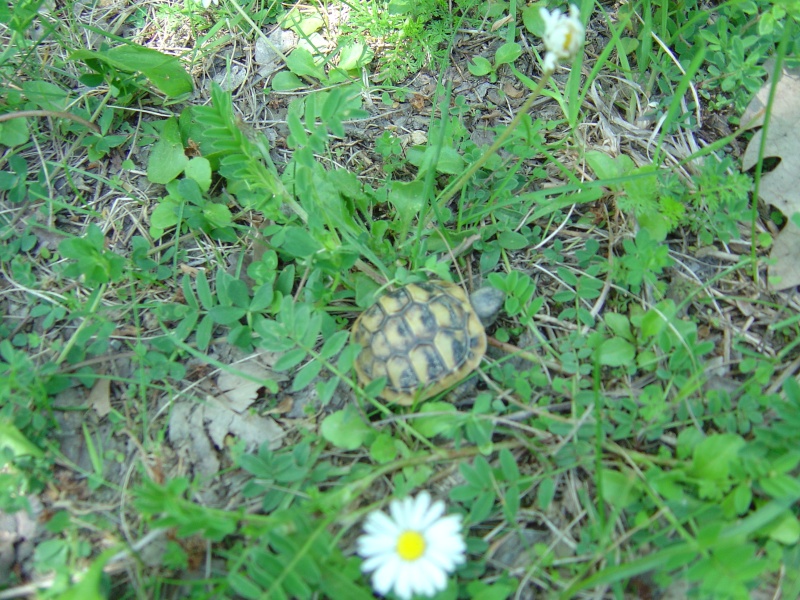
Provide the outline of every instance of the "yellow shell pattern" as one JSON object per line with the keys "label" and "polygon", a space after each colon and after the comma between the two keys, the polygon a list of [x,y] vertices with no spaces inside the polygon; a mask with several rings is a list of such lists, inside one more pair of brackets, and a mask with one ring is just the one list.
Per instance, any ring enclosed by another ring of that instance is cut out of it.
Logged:
{"label": "yellow shell pattern", "polygon": [[487,342],[484,328],[472,307],[466,294],[459,286],[447,282],[433,281],[407,285],[380,297],[375,304],[360,315],[352,327],[351,341],[363,347],[354,366],[362,385],[384,376],[387,383],[381,395],[388,400],[407,405],[414,401],[430,397],[451,386],[477,367],[486,351]]}

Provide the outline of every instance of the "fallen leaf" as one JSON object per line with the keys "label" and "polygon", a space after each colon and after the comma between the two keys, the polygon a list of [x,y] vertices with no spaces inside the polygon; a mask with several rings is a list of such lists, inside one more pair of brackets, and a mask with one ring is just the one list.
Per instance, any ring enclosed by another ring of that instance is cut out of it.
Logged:
{"label": "fallen leaf", "polygon": [[[759,191],[760,198],[766,203],[778,209],[790,220],[793,214],[800,213],[800,116],[800,69],[790,69],[784,68],[780,74],[776,87],[764,149],[764,158],[779,158],[780,162],[773,170],[762,175]],[[769,269],[769,277],[775,289],[780,290],[800,285],[800,268],[797,263],[800,255],[800,231],[790,222],[775,239],[770,256],[772,263]],[[771,84],[768,80],[748,106],[741,119],[747,129],[763,125]],[[741,165],[745,171],[757,164],[763,134],[762,130],[755,133],[744,154]],[[765,66],[769,74],[775,71],[768,62]]]}
{"label": "fallen leaf", "polygon": [[223,371],[217,379],[217,385],[223,392],[228,405],[231,409],[240,413],[244,411],[257,399],[259,391],[265,385],[259,381],[275,380],[275,374],[259,362],[257,356],[230,366],[237,372]]}
{"label": "fallen leaf", "polygon": [[220,464],[204,426],[204,405],[187,402],[177,402],[171,412],[169,424],[169,439],[174,449],[182,458],[186,462],[192,465],[196,475],[211,477],[217,474],[220,469]]}
{"label": "fallen leaf", "polygon": [[263,417],[249,412],[241,414],[229,409],[210,397],[207,405],[203,406],[203,413],[210,438],[218,448],[225,448],[225,439],[229,434],[245,443],[246,451],[253,451],[266,442],[271,450],[275,450],[281,447],[284,434],[283,430],[271,417]]}
{"label": "fallen leaf", "polygon": [[88,399],[89,405],[93,407],[99,417],[103,417],[109,414],[111,410],[110,397],[110,386],[111,380],[102,376],[99,380],[98,378],[90,391]]}

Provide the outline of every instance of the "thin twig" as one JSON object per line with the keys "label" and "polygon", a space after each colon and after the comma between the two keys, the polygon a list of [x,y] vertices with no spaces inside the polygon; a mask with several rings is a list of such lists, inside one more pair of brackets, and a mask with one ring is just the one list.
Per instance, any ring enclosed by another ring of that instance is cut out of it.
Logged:
{"label": "thin twig", "polygon": [[0,115],[0,123],[17,118],[40,117],[51,117],[68,119],[83,125],[89,128],[98,135],[102,135],[100,128],[95,124],[83,118],[68,112],[45,110],[26,110],[22,111],[13,112]]}

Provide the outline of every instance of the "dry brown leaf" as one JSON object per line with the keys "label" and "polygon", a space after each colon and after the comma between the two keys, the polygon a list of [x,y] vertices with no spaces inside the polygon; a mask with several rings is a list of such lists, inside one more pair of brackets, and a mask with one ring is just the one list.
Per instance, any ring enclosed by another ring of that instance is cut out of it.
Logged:
{"label": "dry brown leaf", "polygon": [[261,363],[258,357],[252,357],[247,360],[235,363],[230,366],[237,372],[222,371],[217,380],[218,387],[224,392],[224,396],[230,409],[240,413],[246,410],[257,398],[260,389],[264,387],[264,384],[241,375],[239,373],[248,375],[254,379],[262,381],[270,380],[276,381],[276,374]]}
{"label": "dry brown leaf", "polygon": [[103,377],[97,380],[90,391],[88,399],[89,405],[93,407],[99,417],[103,417],[109,414],[111,410],[110,397],[110,384],[111,380]]}
{"label": "dry brown leaf", "polygon": [[[763,201],[779,210],[789,219],[795,213],[800,213],[800,69],[788,69],[784,68],[777,83],[768,132],[766,137],[764,158],[779,158],[780,162],[776,168],[762,176],[759,195]],[[769,271],[770,280],[778,280],[774,287],[779,290],[800,285],[800,267],[798,261],[800,246],[800,232],[790,222],[775,239],[770,257],[772,261]],[[752,128],[763,124],[771,84],[768,80],[753,99],[742,117],[742,123]],[[751,168],[757,163],[763,130],[755,133],[746,150],[742,161],[744,171]],[[771,73],[773,69],[767,63],[766,68]]]}

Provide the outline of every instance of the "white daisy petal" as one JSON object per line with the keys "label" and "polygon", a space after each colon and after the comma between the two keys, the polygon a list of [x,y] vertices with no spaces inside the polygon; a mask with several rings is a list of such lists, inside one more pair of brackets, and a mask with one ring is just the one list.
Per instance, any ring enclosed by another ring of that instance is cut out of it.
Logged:
{"label": "white daisy petal", "polygon": [[461,515],[444,516],[445,504],[441,500],[433,501],[429,492],[423,491],[415,498],[409,497],[389,502],[389,514],[378,511],[371,512],[364,521],[364,533],[357,541],[357,553],[365,559],[361,566],[363,572],[372,573],[371,580],[374,590],[381,595],[392,591],[400,600],[409,600],[415,595],[429,597],[446,588],[448,576],[457,566],[465,561],[466,546],[461,531]]}
{"label": "white daisy petal", "polygon": [[400,575],[401,567],[401,561],[395,554],[386,559],[380,567],[373,573],[372,578],[373,588],[379,593],[384,595],[397,586],[397,582],[401,579]]}
{"label": "white daisy petal", "polygon": [[569,15],[563,14],[557,9],[550,12],[540,7],[540,14],[545,26],[545,30],[542,37],[546,51],[543,61],[543,71],[550,72],[555,70],[560,60],[567,60],[575,57],[583,44],[585,39],[585,29],[580,19],[579,10],[575,5],[571,5]]}
{"label": "white daisy petal", "polygon": [[396,536],[364,536],[358,540],[358,552],[361,556],[368,557],[393,553],[397,544]]}
{"label": "white daisy petal", "polygon": [[365,521],[364,528],[367,533],[381,533],[387,535],[394,536],[400,531],[395,521],[381,511],[374,511],[368,515]]}

